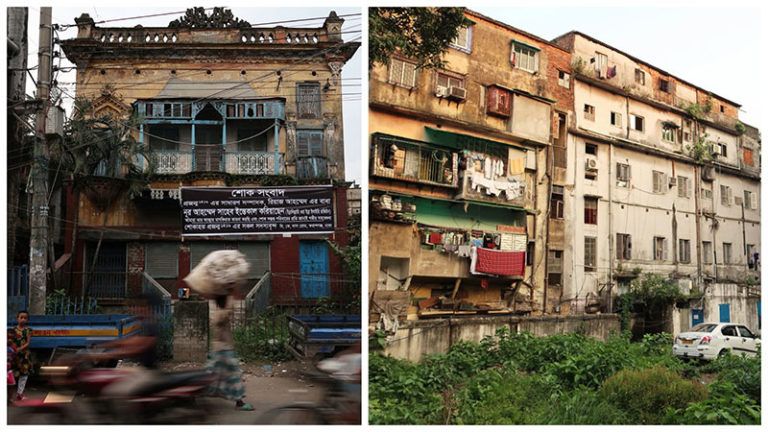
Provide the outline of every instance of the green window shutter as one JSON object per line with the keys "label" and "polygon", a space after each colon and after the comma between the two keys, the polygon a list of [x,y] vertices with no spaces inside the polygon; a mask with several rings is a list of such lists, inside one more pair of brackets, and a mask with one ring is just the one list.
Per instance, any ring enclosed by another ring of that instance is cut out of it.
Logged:
{"label": "green window shutter", "polygon": [[260,279],[266,271],[270,270],[270,244],[267,242],[239,242],[238,247],[239,251],[245,255],[251,267],[249,275],[249,279]]}
{"label": "green window shutter", "polygon": [[148,243],[145,247],[145,272],[155,279],[162,278],[178,278],[178,267],[179,243],[159,242],[157,243]]}

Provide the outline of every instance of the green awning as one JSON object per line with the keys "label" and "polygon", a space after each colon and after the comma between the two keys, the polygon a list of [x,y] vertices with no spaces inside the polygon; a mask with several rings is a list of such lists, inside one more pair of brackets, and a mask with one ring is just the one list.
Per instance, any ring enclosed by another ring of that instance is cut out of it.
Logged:
{"label": "green awning", "polygon": [[524,151],[529,151],[526,147],[486,139],[468,135],[436,129],[425,126],[427,138],[431,143],[453,148],[459,150],[467,149],[479,151],[489,146],[496,147],[500,146],[505,147],[512,147]]}

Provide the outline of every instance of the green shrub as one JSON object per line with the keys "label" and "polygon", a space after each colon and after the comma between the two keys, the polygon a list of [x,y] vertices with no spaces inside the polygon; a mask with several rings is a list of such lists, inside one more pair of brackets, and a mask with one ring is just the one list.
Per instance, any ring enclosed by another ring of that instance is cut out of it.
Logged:
{"label": "green shrub", "polygon": [[476,424],[480,425],[501,424],[536,424],[542,416],[541,411],[549,409],[557,394],[556,385],[545,376],[539,375],[524,375],[509,369],[502,368],[482,371],[472,378],[465,387],[460,390],[456,396],[456,413],[450,420],[456,424]]}
{"label": "green shrub", "polygon": [[718,381],[728,382],[733,384],[735,388],[748,396],[759,404],[761,401],[761,356],[749,357],[727,354],[707,364],[701,368],[702,372],[707,373],[718,373]]}
{"label": "green shrub", "polygon": [[426,384],[422,376],[424,370],[420,365],[372,353],[369,358],[369,420],[371,424],[438,424],[442,422],[443,416],[443,402],[440,393]]}
{"label": "green shrub", "polygon": [[741,425],[760,424],[761,412],[760,405],[743,394],[733,383],[725,382],[716,382],[709,386],[709,397],[704,401],[693,403],[668,415],[668,421],[680,424]]}
{"label": "green shrub", "polygon": [[629,417],[629,421],[634,424],[663,424],[665,420],[665,413],[669,410],[685,408],[688,404],[706,399],[706,388],[698,383],[684,379],[675,373],[661,366],[656,366],[648,369],[622,371],[607,379],[600,390],[600,394],[609,402],[614,404],[626,412]]}
{"label": "green shrub", "polygon": [[598,392],[589,389],[581,388],[560,395],[556,402],[546,407],[546,411],[540,413],[534,424],[563,425],[590,424],[597,425],[601,424],[612,425],[626,424],[630,423],[627,414],[614,404],[602,398]]}
{"label": "green shrub", "polygon": [[233,328],[233,337],[236,351],[241,358],[247,361],[261,360],[284,361],[292,358],[290,353],[285,347],[288,337],[287,319],[285,315],[268,313],[253,319],[249,319],[242,325]]}

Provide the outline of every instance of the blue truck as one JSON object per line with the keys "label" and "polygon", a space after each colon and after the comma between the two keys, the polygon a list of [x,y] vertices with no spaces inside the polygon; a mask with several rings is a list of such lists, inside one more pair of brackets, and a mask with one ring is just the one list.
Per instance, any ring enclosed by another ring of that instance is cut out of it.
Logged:
{"label": "blue truck", "polygon": [[289,351],[298,359],[314,358],[330,356],[360,341],[362,336],[360,315],[293,315],[288,318],[289,339],[286,344]]}
{"label": "blue truck", "polygon": [[[30,316],[29,326],[32,330],[32,337],[30,348],[36,353],[39,360],[53,358],[57,349],[75,349],[89,347],[93,345],[141,333],[142,325],[140,320],[137,316],[122,314],[93,314],[91,315],[34,315]],[[9,329],[16,326],[16,319],[9,317],[8,325]]]}

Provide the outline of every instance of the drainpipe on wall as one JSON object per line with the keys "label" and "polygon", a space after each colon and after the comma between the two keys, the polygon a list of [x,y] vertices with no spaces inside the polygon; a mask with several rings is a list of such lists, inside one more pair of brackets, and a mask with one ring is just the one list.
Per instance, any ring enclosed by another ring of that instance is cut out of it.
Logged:
{"label": "drainpipe on wall", "polygon": [[743,252],[747,259],[745,262],[745,275],[749,270],[749,259],[746,241],[746,227],[745,229],[746,224],[744,208],[744,202],[742,202],[741,207],[741,211],[742,215],[741,220],[743,240]]}
{"label": "drainpipe on wall", "polygon": [[614,185],[612,177],[612,164],[614,147],[612,141],[609,145],[608,160],[608,177],[609,181],[608,196],[608,210],[609,252],[609,278],[607,286],[608,290],[608,296],[607,313],[613,313],[612,295],[613,279],[614,257],[614,245],[613,241],[614,237],[613,228],[613,214],[612,193]]}
{"label": "drainpipe on wall", "polygon": [[701,222],[702,211],[701,210],[700,196],[701,186],[701,167],[697,165],[694,165],[694,188],[695,210],[696,237],[697,239],[696,245],[697,255],[697,274],[696,283],[700,291],[703,291],[703,268],[702,245]]}

